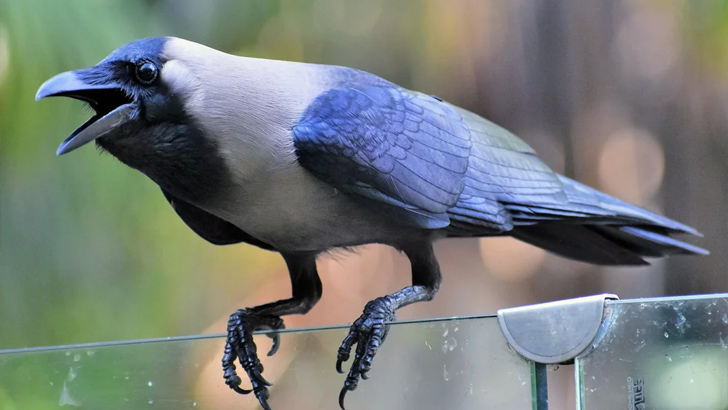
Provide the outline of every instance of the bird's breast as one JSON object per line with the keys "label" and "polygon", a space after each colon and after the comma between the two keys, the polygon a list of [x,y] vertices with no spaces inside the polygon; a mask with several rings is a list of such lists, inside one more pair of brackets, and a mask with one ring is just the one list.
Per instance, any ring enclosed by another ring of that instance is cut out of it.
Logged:
{"label": "bird's breast", "polygon": [[377,211],[321,181],[298,166],[293,166],[240,185],[232,186],[217,203],[206,206],[207,211],[232,223],[247,233],[283,251],[323,251],[331,248],[354,246],[370,243],[389,243],[404,232],[394,228],[395,224],[381,217]]}

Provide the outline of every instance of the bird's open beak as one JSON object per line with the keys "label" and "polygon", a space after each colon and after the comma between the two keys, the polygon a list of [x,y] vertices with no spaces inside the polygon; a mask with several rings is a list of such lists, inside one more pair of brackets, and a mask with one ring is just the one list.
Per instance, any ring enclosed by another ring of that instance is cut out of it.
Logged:
{"label": "bird's open beak", "polygon": [[74,70],[56,75],[42,84],[36,94],[36,101],[46,97],[57,96],[66,96],[86,102],[93,108],[96,114],[73,132],[70,136],[63,141],[57,151],[58,156],[72,151],[94,140],[110,133],[131,119],[131,115],[136,109],[134,99],[128,96],[124,90],[116,83],[110,83],[92,84],[82,80]]}

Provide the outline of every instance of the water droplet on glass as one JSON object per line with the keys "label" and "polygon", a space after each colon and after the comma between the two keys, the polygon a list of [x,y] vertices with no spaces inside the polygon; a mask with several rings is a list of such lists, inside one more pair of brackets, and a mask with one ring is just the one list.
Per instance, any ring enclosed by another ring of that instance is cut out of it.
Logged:
{"label": "water droplet on glass", "polygon": [[69,372],[67,378],[68,381],[72,381],[77,377],[78,369],[74,367],[70,367],[72,368],[69,368]]}
{"label": "water droplet on glass", "polygon": [[68,386],[67,382],[64,382],[63,388],[61,394],[59,398],[58,405],[62,407],[65,406],[70,406],[79,407],[83,404],[80,401],[73,397]]}

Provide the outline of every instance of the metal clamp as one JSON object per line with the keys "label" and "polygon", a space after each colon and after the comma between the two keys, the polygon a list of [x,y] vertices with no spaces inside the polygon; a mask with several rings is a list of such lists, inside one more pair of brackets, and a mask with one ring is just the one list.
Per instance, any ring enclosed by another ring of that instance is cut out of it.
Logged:
{"label": "metal clamp", "polygon": [[615,294],[603,294],[533,305],[498,310],[498,318],[501,329],[509,344],[522,356],[536,363],[553,364],[568,362],[589,348],[599,332],[602,322],[606,300],[619,300]]}

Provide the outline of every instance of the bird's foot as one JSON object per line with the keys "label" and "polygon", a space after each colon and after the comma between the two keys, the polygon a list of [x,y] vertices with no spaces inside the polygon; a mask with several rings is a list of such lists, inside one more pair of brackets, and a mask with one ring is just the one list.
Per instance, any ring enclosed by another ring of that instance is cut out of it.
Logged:
{"label": "bird's foot", "polygon": [[389,327],[386,323],[395,319],[395,302],[391,296],[384,296],[369,302],[365,307],[363,313],[352,325],[338,352],[336,368],[339,373],[344,373],[341,364],[349,359],[352,347],[356,344],[356,353],[344,385],[340,393],[339,400],[340,407],[344,410],[344,401],[346,393],[357,388],[359,380],[368,378],[367,373],[371,368],[373,358],[386,337]]}
{"label": "bird's foot", "polygon": [[[278,330],[284,328],[282,319],[277,316],[260,314],[251,309],[240,309],[230,316],[227,328],[227,336],[224,354],[222,360],[225,382],[231,389],[241,394],[247,394],[254,392],[264,410],[271,410],[267,402],[269,395],[268,387],[273,385],[262,377],[263,367],[258,358],[256,345],[253,339],[253,332],[262,329],[269,329]],[[251,381],[252,389],[248,390],[240,387],[242,380],[237,374],[235,362],[237,358]],[[280,336],[276,333],[269,335],[273,340],[273,345],[268,353],[268,357],[276,353],[280,344]]]}

